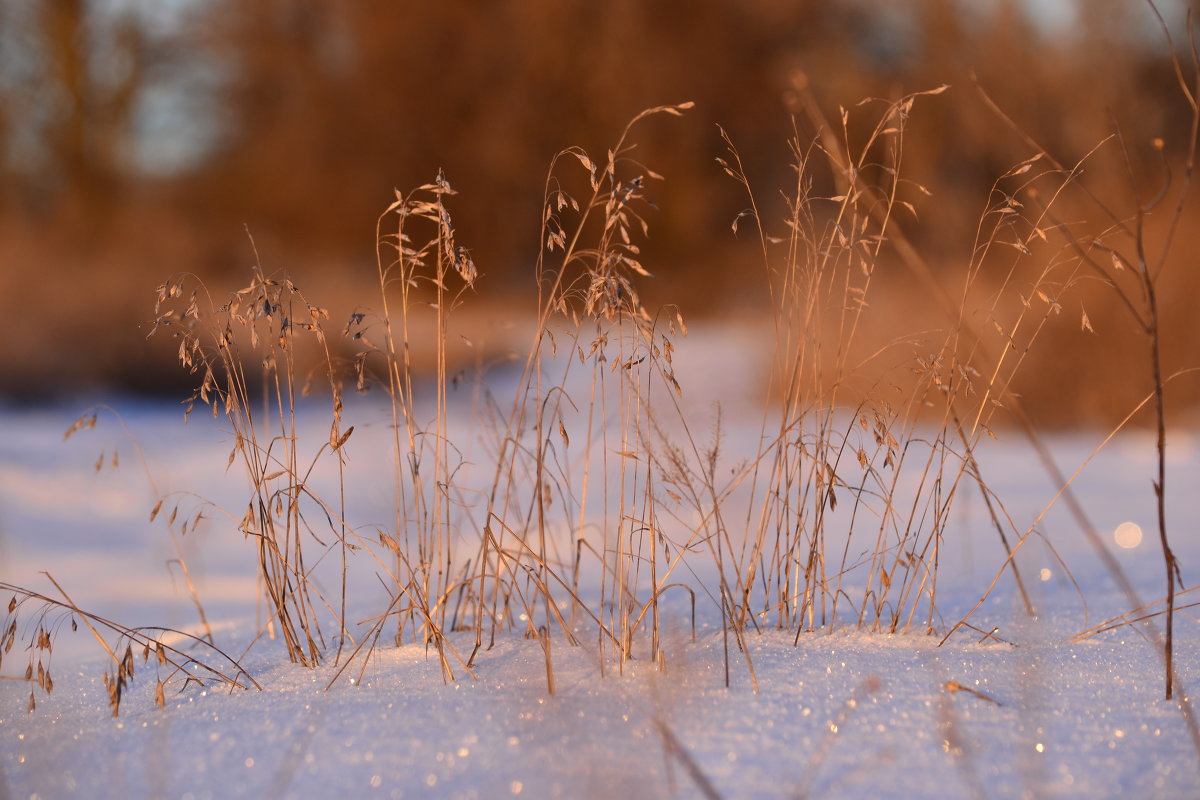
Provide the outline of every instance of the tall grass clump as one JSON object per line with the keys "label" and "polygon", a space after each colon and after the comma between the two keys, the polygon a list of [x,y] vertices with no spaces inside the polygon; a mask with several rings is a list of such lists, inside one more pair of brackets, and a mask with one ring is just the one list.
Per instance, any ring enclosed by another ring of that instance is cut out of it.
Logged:
{"label": "tall grass clump", "polygon": [[[1043,237],[1044,215],[1030,214],[1014,198],[1024,185],[1072,180],[1059,169],[1032,171],[1037,158],[1019,164],[996,181],[958,292],[957,318],[882,344],[861,341],[876,282],[900,214],[914,219],[923,189],[903,178],[904,131],[915,102],[946,87],[882,102],[865,125],[847,111],[836,128],[813,110],[811,140],[792,139],[793,180],[779,234],[772,233],[731,139],[721,165],[744,191],[750,206],[733,225],[754,227],[762,256],[773,331],[770,392],[755,451],[727,454],[718,413],[711,442],[696,437],[672,359],[685,322],[673,306],[653,313],[640,302],[639,282],[651,277],[640,247],[650,228],[648,193],[661,177],[636,159],[631,135],[652,116],[681,116],[691,104],[652,108],[633,119],[601,162],[573,147],[553,159],[546,179],[529,347],[504,398],[483,384],[474,441],[455,440],[448,345],[456,310],[469,299],[479,271],[458,237],[447,203],[454,193],[445,177],[396,198],[377,222],[378,302],[354,310],[335,347],[326,331],[327,313],[307,300],[286,275],[268,276],[256,265],[251,282],[220,306],[182,277],[160,287],[158,324],[180,338],[180,360],[201,378],[194,398],[228,420],[251,492],[239,529],[256,541],[263,598],[294,662],[315,666],[324,656],[322,607],[356,658],[374,651],[388,629],[397,645],[409,637],[434,648],[447,679],[469,670],[502,631],[516,629],[544,652],[548,688],[554,691],[553,641],[591,647],[601,665],[621,669],[633,657],[659,662],[667,595],[691,604],[707,594],[719,612],[728,658],[740,651],[753,678],[745,635],[767,624],[800,634],[847,626],[883,632],[943,631],[937,600],[940,561],[954,502],[969,483],[982,491],[1006,549],[1020,536],[989,489],[974,456],[1037,334],[1060,308],[1057,296],[1069,286],[1061,259],[1049,258],[1029,285],[1014,285]],[[342,381],[385,395],[393,498],[390,524],[367,531],[346,522],[347,440]],[[357,638],[346,621],[347,556],[362,549],[372,557],[392,599]],[[332,403],[329,440],[305,448],[298,439],[297,401],[314,379],[327,386]],[[308,550],[316,541],[320,560],[339,552],[341,597],[330,601],[310,581]],[[320,459],[336,462],[335,500],[323,500],[309,479]],[[987,350],[967,333],[971,314],[983,314],[1001,345]],[[314,375],[303,375],[295,352],[302,344],[316,353]],[[453,631],[474,633],[470,654],[455,646]],[[413,362],[416,349],[432,352],[432,371]],[[817,183],[837,185],[835,196],[818,196]]]}
{"label": "tall grass clump", "polygon": [[[737,629],[767,622],[796,634],[848,625],[868,631],[944,633],[937,602],[940,562],[955,502],[970,486],[981,492],[1000,541],[1010,555],[1029,533],[1017,530],[984,478],[975,453],[986,439],[1038,334],[1061,310],[1060,297],[1072,285],[1072,265],[1045,247],[1046,211],[1030,213],[1015,197],[1022,187],[1039,183],[1056,192],[1074,177],[1070,171],[1040,168],[1036,157],[1015,165],[994,183],[963,273],[938,290],[954,300],[948,320],[930,302],[929,329],[884,342],[862,341],[882,265],[896,266],[888,251],[908,247],[899,221],[917,222],[917,204],[927,191],[903,176],[904,136],[914,103],[947,87],[873,103],[881,110],[863,132],[846,109],[835,127],[821,113],[802,74],[794,82],[815,135],[792,140],[794,182],[781,230],[773,232],[732,142],[721,166],[744,189],[749,205],[738,222],[753,225],[762,250],[775,332],[772,387],[778,406],[764,416],[760,449],[729,486],[712,486],[713,470],[675,463],[673,471],[693,497],[742,498],[735,517],[733,502],[711,502],[707,516],[718,533],[734,518],[743,526],[720,565],[738,599],[729,622]],[[1006,561],[1030,615],[1035,612],[1014,559]],[[815,194],[818,183],[838,187],[832,197]]]}
{"label": "tall grass clump", "polygon": [[[311,539],[319,540],[312,524],[322,518],[341,545],[344,564],[346,538],[343,503],[328,503],[307,486],[307,478],[320,458],[332,454],[341,469],[345,465],[340,451],[351,431],[341,432],[341,386],[323,326],[329,312],[308,302],[286,273],[269,277],[256,262],[250,282],[219,305],[204,288],[185,274],[171,278],[158,288],[153,332],[164,330],[177,339],[180,364],[201,378],[195,393],[188,401],[189,414],[196,403],[207,405],[213,416],[223,415],[235,440],[226,466],[240,465],[250,487],[245,507],[236,528],[256,544],[258,578],[269,615],[269,633],[281,635],[291,661],[312,667],[321,662],[326,643],[317,606],[326,605],[340,629],[345,615],[345,569],[340,603],[336,609],[313,586],[305,553]],[[313,375],[304,373],[296,350],[314,344],[324,360],[317,374],[330,389],[332,419],[329,440],[309,450],[298,436],[297,403],[309,391]]]}
{"label": "tall grass clump", "polygon": [[[450,381],[446,347],[449,317],[476,280],[477,270],[468,250],[458,243],[445,199],[455,193],[441,172],[434,181],[406,195],[399,194],[380,217],[376,227],[379,312],[354,311],[344,333],[355,344],[354,377],[360,391],[374,384],[382,387],[389,402],[394,500],[392,529],[376,535],[395,563],[389,580],[394,588],[392,604],[372,629],[369,639],[373,647],[388,620],[395,619],[394,643],[402,644],[406,626],[421,640],[436,646],[446,676],[453,676],[445,634],[458,623],[449,617],[451,600],[470,584],[470,575],[454,572],[462,566],[455,558],[460,501],[454,483],[461,456],[448,435],[447,399]],[[426,420],[416,398],[418,378],[413,363],[414,337],[422,333],[433,343],[435,399],[432,419]],[[421,310],[432,311],[433,320],[421,319]],[[398,296],[398,305],[393,305],[391,294]],[[390,221],[396,227],[384,233]]]}
{"label": "tall grass clump", "polygon": [[[475,606],[476,651],[517,616],[526,635],[539,641],[545,653],[548,685],[554,691],[551,643],[555,629],[567,643],[578,644],[581,625],[593,628],[600,663],[624,664],[631,656],[637,632],[649,630],[649,659],[660,657],[659,596],[670,587],[680,553],[673,554],[658,521],[651,435],[656,394],[681,392],[671,364],[674,335],[684,332],[680,315],[652,316],[641,302],[636,282],[649,276],[638,241],[647,234],[648,183],[662,178],[632,158],[631,131],[641,121],[656,115],[679,116],[691,103],[647,109],[630,123],[602,163],[575,147],[554,158],[546,182],[536,274],[535,328],[510,407],[495,412],[494,468],[486,496]],[[589,584],[594,597],[584,599],[582,585]]]}

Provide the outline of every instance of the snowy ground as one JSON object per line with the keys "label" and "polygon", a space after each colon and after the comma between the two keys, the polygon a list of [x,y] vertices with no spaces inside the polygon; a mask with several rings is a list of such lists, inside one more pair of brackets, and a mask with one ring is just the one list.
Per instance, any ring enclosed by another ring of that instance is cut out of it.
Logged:
{"label": "snowy ground", "polygon": [[[1021,555],[1041,613],[1035,622],[1024,618],[1007,577],[973,621],[1014,644],[978,643],[979,635],[958,635],[939,649],[937,638],[836,632],[787,636],[769,630],[749,640],[756,694],[745,657],[735,653],[727,689],[718,614],[702,601],[696,641],[682,612],[667,619],[666,672],[636,661],[622,674],[602,670],[592,646],[554,645],[556,693],[548,696],[542,650],[515,636],[479,657],[475,681],[461,674],[449,683],[420,646],[378,650],[358,686],[343,680],[326,692],[333,666],[312,671],[290,665],[278,644],[258,643],[242,661],[264,691],[187,690],[154,707],[154,680],[136,678],[115,720],[100,681],[106,658],[85,632],[62,631],[54,645],[54,692],[28,714],[29,685],[0,679],[0,797],[623,797],[1112,797],[1200,798],[1200,764],[1178,707],[1163,701],[1160,659],[1132,626],[1072,644],[1068,637],[1129,607],[1067,514],[1056,510],[1040,525],[1087,594],[1086,610],[1045,544],[1031,544]],[[47,569],[80,606],[132,625],[195,626],[196,615],[172,560],[184,555],[223,649],[241,654],[254,634],[254,563],[234,525],[215,519],[175,542],[148,515],[157,491],[193,490],[236,508],[240,483],[224,470],[230,442],[220,423],[197,415],[184,427],[177,407],[117,400],[115,405],[144,451],[145,470],[115,419],[61,442],[81,407],[0,412],[0,580],[51,593]],[[1153,441],[1130,434],[1099,456],[1076,485],[1082,502],[1145,601],[1161,598],[1163,577],[1152,514]],[[958,546],[944,556],[939,601],[947,620],[970,609],[995,573],[997,548],[977,498],[961,503]],[[983,455],[987,479],[1020,525],[1028,525],[1055,494],[1018,434],[1008,434]],[[1200,516],[1200,444],[1175,435],[1169,480],[1170,518],[1185,580],[1193,581],[1200,554],[1194,523]],[[1200,684],[1200,630],[1194,608],[1177,617],[1177,667],[1185,687]],[[1068,473],[1081,463],[1101,437],[1075,433],[1051,440]],[[366,509],[383,503],[388,477],[356,481],[353,502]],[[4,660],[4,676],[24,671],[23,641]],[[370,461],[370,438],[359,433],[355,459]],[[314,410],[313,436],[327,436],[327,422]],[[361,619],[379,612],[361,597]],[[947,691],[949,682],[978,691]]]}

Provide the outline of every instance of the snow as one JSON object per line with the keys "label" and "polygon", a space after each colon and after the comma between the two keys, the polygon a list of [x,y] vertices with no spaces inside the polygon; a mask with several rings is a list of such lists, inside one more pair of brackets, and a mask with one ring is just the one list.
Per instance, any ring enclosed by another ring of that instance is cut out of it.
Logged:
{"label": "snow", "polygon": [[[939,636],[860,633],[849,626],[795,637],[764,624],[748,638],[749,663],[731,642],[728,688],[719,610],[700,592],[695,640],[683,597],[666,601],[663,665],[633,659],[621,670],[598,655],[594,631],[582,631],[579,647],[553,640],[555,694],[549,694],[541,645],[513,633],[478,655],[473,678],[459,669],[445,680],[437,658],[419,644],[378,648],[365,663],[358,659],[327,689],[340,665],[308,669],[290,664],[280,641],[258,639],[254,562],[236,525],[214,516],[186,536],[172,537],[148,515],[160,491],[194,492],[229,508],[245,507],[244,484],[224,467],[232,443],[226,425],[197,414],[184,426],[179,407],[118,398],[110,402],[124,422],[103,411],[97,429],[61,438],[83,407],[0,410],[0,580],[54,595],[46,569],[78,605],[123,623],[200,630],[176,560],[183,555],[223,651],[237,655],[263,691],[194,687],[165,694],[165,708],[155,707],[155,659],[141,663],[114,719],[101,678],[108,658],[85,630],[58,629],[53,657],[55,689],[27,712],[30,685],[0,679],[0,797],[622,797],[1123,797],[1200,798],[1200,763],[1178,706],[1162,699],[1162,662],[1141,631],[1131,625],[1076,642],[1072,636],[1130,607],[1064,509],[1054,507],[1039,527],[1084,591],[1083,603],[1048,546],[1032,537],[1018,559],[1041,613],[1028,620],[1007,574],[971,621],[1003,641],[963,629],[939,648]],[[1079,498],[1144,601],[1161,598],[1163,573],[1152,509],[1153,441],[1137,433],[1121,437],[1095,459],[1075,484]],[[943,556],[939,598],[943,631],[974,606],[1002,563],[978,495],[960,503],[953,526],[961,535]],[[1055,494],[1019,434],[1006,432],[981,455],[986,478],[1021,527],[1032,523]],[[1200,512],[1200,446],[1182,431],[1173,434],[1168,489],[1170,523],[1186,581],[1200,558],[1200,538],[1191,534]],[[387,446],[369,419],[350,444],[355,473],[349,503],[365,524],[386,520],[391,477],[371,465]],[[1176,665],[1184,688],[1200,684],[1200,634],[1194,609],[1183,608],[1176,618]],[[1052,450],[1068,474],[1085,460],[1103,436],[1074,432],[1051,437]],[[351,620],[372,618],[387,601],[367,568],[352,604]],[[754,413],[726,414],[731,444],[756,440]],[[328,419],[317,406],[302,411],[305,436],[328,438]],[[20,637],[1,673],[18,677],[27,662]],[[469,654],[474,634],[455,633],[450,643]],[[755,376],[742,373],[727,383],[748,387]]]}
{"label": "snow", "polygon": [[[504,641],[480,666],[477,679],[445,684],[419,645],[382,651],[361,685],[322,690],[331,670],[306,671],[279,658],[257,657],[248,664],[266,688],[260,693],[191,692],[158,710],[145,690],[135,692],[117,720],[109,717],[102,688],[88,671],[69,678],[31,715],[23,711],[24,692],[4,692],[4,769],[11,796],[324,797],[336,796],[457,797],[702,796],[681,762],[665,751],[659,725],[666,726],[723,797],[952,797],[977,796],[1190,797],[1200,783],[1194,753],[1178,712],[1160,700],[1157,660],[1139,643],[1038,641],[1015,650],[995,645],[948,645],[938,651],[930,638],[848,634],[808,638],[795,648],[788,636],[770,632],[751,641],[760,692],[753,693],[742,675],[724,689],[719,632],[709,631],[693,645],[681,636],[663,674],[644,665],[602,679],[585,649],[560,652],[555,696],[546,695],[540,652],[525,642]],[[1004,705],[940,687],[954,679],[978,689]],[[1179,660],[1195,665],[1197,653],[1192,641]]]}

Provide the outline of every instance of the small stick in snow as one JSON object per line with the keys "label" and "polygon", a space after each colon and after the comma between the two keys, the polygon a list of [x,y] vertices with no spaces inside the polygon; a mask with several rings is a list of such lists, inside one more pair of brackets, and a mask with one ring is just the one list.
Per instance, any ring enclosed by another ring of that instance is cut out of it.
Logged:
{"label": "small stick in snow", "polygon": [[943,686],[945,690],[952,693],[959,692],[966,692],[981,699],[992,703],[998,706],[1003,706],[1001,702],[985,693],[965,685],[961,684],[956,681],[951,680],[946,682]]}

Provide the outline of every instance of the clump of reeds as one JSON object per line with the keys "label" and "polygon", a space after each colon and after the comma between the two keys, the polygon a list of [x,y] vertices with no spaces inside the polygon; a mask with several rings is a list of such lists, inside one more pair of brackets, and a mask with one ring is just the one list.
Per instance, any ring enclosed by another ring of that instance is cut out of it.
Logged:
{"label": "clump of reeds", "polygon": [[[319,663],[325,646],[317,610],[317,593],[309,579],[304,546],[314,534],[305,506],[320,510],[345,554],[344,508],[335,501],[331,506],[310,490],[305,482],[318,460],[330,454],[343,467],[340,451],[352,431],[339,428],[342,415],[341,385],[322,323],[329,313],[308,302],[287,275],[267,276],[256,263],[250,283],[219,305],[186,275],[173,277],[158,288],[153,333],[164,328],[177,339],[180,364],[201,378],[195,393],[188,401],[189,413],[196,402],[210,406],[213,415],[223,414],[236,439],[227,464],[241,463],[252,490],[237,529],[257,543],[258,572],[271,615],[293,661],[311,666]],[[325,359],[322,373],[330,392],[332,418],[329,439],[310,452],[302,446],[297,433],[297,401],[309,391],[311,376],[302,374],[296,353],[309,337]],[[335,622],[341,627],[344,616],[345,585]]]}
{"label": "clump of reeds", "polygon": [[[792,140],[794,180],[782,237],[770,234],[732,141],[721,165],[746,190],[763,255],[775,335],[771,393],[778,404],[764,415],[760,448],[741,456],[729,479],[717,477],[723,454],[719,428],[710,447],[696,442],[678,399],[684,391],[671,366],[676,337],[687,331],[677,310],[652,313],[641,304],[637,282],[650,277],[638,242],[649,230],[647,191],[658,175],[632,158],[631,133],[646,117],[681,114],[689,104],[650,109],[633,120],[601,163],[575,147],[558,154],[547,176],[536,273],[535,329],[509,406],[492,398],[481,425],[491,478],[466,484],[468,443],[450,441],[448,342],[453,314],[477,279],[477,268],[458,238],[446,202],[454,193],[444,176],[394,200],[377,224],[379,307],[356,309],[342,332],[351,352],[349,377],[359,389],[381,388],[388,399],[394,503],[391,526],[368,536],[346,523],[344,447],[354,427],[344,427],[341,384],[347,375],[325,333],[326,312],[306,300],[284,273],[270,278],[256,265],[250,284],[219,305],[182,277],[159,288],[158,324],[180,338],[180,361],[201,377],[195,398],[229,420],[252,491],[239,530],[257,540],[264,597],[294,661],[313,666],[325,653],[318,606],[327,607],[346,642],[346,555],[365,547],[386,577],[392,600],[354,643],[353,657],[372,651],[390,622],[398,644],[407,631],[436,650],[447,678],[471,664],[501,630],[515,627],[543,647],[550,691],[554,689],[552,640],[578,645],[589,628],[600,663],[622,667],[645,643],[645,658],[660,661],[661,603],[665,593],[709,594],[718,607],[728,650],[740,649],[754,678],[744,636],[766,622],[799,634],[846,624],[869,630],[941,632],[936,597],[940,556],[953,502],[967,481],[981,488],[1007,548],[1010,528],[973,455],[1037,332],[1060,307],[1055,297],[1071,283],[1052,259],[1014,304],[1010,280],[1043,235],[1041,217],[1026,215],[1010,182],[1056,179],[1055,169],[1027,176],[1037,159],[1017,165],[996,183],[953,315],[936,336],[892,342],[864,355],[859,338],[877,267],[896,236],[895,216],[917,214],[901,169],[906,122],[916,100],[938,89],[887,102],[861,138],[849,113],[836,131],[814,110],[812,141]],[[302,335],[315,342],[333,406],[329,440],[305,451],[298,439],[296,404],[307,383],[294,356]],[[341,555],[342,595],[336,609],[313,587],[306,565],[313,516],[324,520]],[[992,349],[966,321],[984,267],[998,261],[1004,253],[1008,272],[984,309],[1002,345]],[[898,353],[909,380],[886,385],[893,397],[864,381],[865,368],[886,353]],[[338,501],[323,500],[307,479],[318,460],[332,455],[338,466]],[[435,372],[424,377],[412,362],[419,335],[433,343]],[[474,631],[474,652],[460,655],[447,635],[454,630]],[[840,186],[833,198],[812,193],[818,177]],[[417,401],[421,384],[432,384],[433,408]],[[699,569],[714,577],[714,585],[681,577]]]}
{"label": "clump of reeds", "polygon": [[[933,281],[932,272],[908,243],[897,217],[914,221],[923,189],[903,176],[904,135],[915,102],[946,87],[877,103],[882,110],[862,133],[849,111],[834,128],[821,113],[803,76],[794,83],[814,132],[812,140],[792,139],[794,182],[781,232],[771,233],[732,141],[720,165],[745,191],[750,205],[737,222],[753,224],[762,250],[775,334],[771,393],[778,405],[763,418],[761,445],[726,481],[717,481],[718,448],[665,444],[660,451],[661,480],[699,519],[721,578],[723,619],[736,641],[747,628],[767,622],[796,634],[847,625],[871,631],[941,633],[946,630],[936,605],[941,552],[951,532],[951,509],[969,484],[981,492],[1003,546],[1011,554],[1030,533],[1016,530],[983,475],[974,453],[991,431],[994,416],[1010,398],[1013,381],[1040,331],[1057,313],[1079,265],[1046,248],[1047,210],[1030,213],[1015,198],[1022,187],[1036,183],[1059,188],[1073,176],[1063,169],[1037,169],[1037,156],[1015,166],[997,180],[982,216],[974,248],[957,286],[934,285],[941,308],[931,313],[930,332],[881,343],[860,341],[878,270],[893,250],[916,279]],[[1033,614],[1015,559],[1005,562]],[[818,196],[813,187],[823,180],[838,187],[836,196]]]}
{"label": "clump of reeds", "polygon": [[[456,563],[460,502],[454,482],[461,456],[448,434],[448,394],[451,382],[446,347],[450,316],[477,279],[477,270],[469,251],[458,241],[446,200],[456,193],[440,172],[435,181],[406,194],[399,193],[380,217],[376,226],[379,311],[354,311],[343,333],[354,345],[354,379],[360,392],[373,385],[382,387],[389,400],[394,502],[392,530],[378,532],[378,539],[395,563],[388,580],[393,590],[391,603],[362,642],[374,647],[387,622],[394,618],[394,643],[401,644],[406,626],[421,640],[436,647],[445,675],[454,676],[451,658],[466,665],[446,639],[446,632],[458,626],[464,591],[479,579],[469,573],[470,565]],[[423,334],[433,342],[435,399],[431,418],[427,419],[415,396],[420,378],[413,363],[414,337]],[[385,233],[390,222],[396,227]]]}

